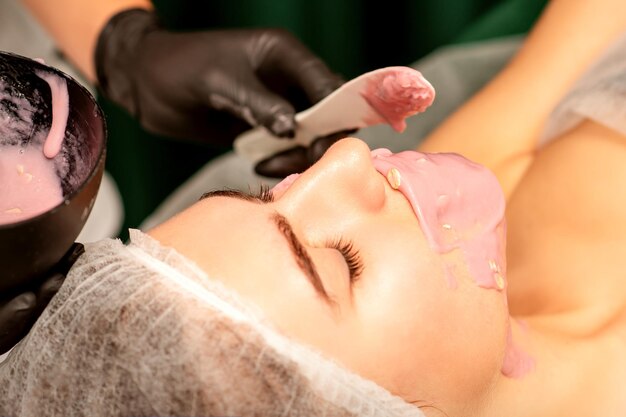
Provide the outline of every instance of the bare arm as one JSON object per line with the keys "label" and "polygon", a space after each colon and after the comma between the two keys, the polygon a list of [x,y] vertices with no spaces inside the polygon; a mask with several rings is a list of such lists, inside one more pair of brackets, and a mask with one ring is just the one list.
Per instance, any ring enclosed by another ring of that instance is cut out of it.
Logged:
{"label": "bare arm", "polygon": [[125,9],[139,7],[148,9],[152,8],[151,0],[22,0],[23,3],[51,35],[59,47],[90,81],[95,82],[94,52],[99,33],[111,17],[118,12]]}
{"label": "bare arm", "polygon": [[419,150],[432,152],[451,151],[460,153],[491,168],[499,177],[506,191],[514,185],[530,162],[542,127],[553,108],[585,69],[616,37],[626,29],[626,3],[622,0],[553,0],[548,6],[516,56],[506,68],[464,106],[450,117],[427,138]]}

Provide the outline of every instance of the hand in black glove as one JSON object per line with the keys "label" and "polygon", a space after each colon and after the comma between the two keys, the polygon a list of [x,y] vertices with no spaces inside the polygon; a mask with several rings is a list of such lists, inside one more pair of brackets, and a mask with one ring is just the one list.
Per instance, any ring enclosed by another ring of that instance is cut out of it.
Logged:
{"label": "hand in black glove", "polygon": [[104,94],[134,115],[147,130],[176,138],[200,140],[213,144],[230,145],[237,135],[251,126],[263,125],[278,137],[294,137],[294,103],[299,99],[305,109],[323,98],[343,82],[300,42],[286,31],[274,29],[223,30],[177,33],[163,29],[154,13],[146,10],[134,9],[119,13],[110,20],[100,35],[95,58],[98,81]]}
{"label": "hand in black glove", "polygon": [[4,353],[10,349],[26,335],[36,320],[41,314],[51,299],[61,287],[67,273],[73,264],[84,251],[83,245],[75,242],[68,252],[46,278],[28,291],[6,300],[0,299],[0,354]]}

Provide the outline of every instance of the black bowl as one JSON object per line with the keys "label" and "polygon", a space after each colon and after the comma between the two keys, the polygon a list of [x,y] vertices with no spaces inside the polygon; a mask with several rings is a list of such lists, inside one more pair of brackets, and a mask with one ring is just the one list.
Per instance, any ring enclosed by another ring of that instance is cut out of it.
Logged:
{"label": "black bowl", "polygon": [[62,149],[54,159],[55,169],[61,180],[63,200],[59,205],[39,215],[16,223],[0,224],[0,299],[3,294],[21,290],[25,286],[44,277],[68,250],[80,232],[93,206],[103,173],[106,149],[106,125],[102,111],[91,94],[71,77],[55,69],[28,58],[9,53],[0,52],[0,120],[18,120],[12,125],[0,130],[0,145],[18,145],[41,146],[52,121],[52,103],[50,86],[36,73],[47,72],[66,79],[69,97],[69,114]]}

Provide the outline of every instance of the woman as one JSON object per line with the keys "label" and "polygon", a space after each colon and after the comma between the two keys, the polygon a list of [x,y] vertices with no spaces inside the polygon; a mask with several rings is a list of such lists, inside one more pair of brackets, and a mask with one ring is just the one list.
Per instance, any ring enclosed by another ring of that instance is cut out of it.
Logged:
{"label": "woman", "polygon": [[[436,266],[442,256],[428,248],[423,223],[419,231],[410,205],[377,171],[366,147],[348,140],[331,149],[324,158],[287,188],[277,187],[272,204],[261,206],[237,200],[206,201],[151,233],[181,251],[213,274],[227,276],[226,283],[256,302],[286,333],[315,346],[353,370],[406,399],[420,399],[451,415],[622,415],[626,405],[616,382],[626,377],[620,358],[625,353],[623,276],[626,223],[623,215],[626,148],[624,119],[611,108],[624,107],[619,82],[623,77],[623,39],[572,88],[578,79],[626,29],[626,8],[621,2],[554,2],[550,5],[518,55],[502,73],[427,139],[420,150],[430,152],[455,151],[490,168],[496,174],[507,201],[507,253],[508,311],[521,321],[511,320],[512,341],[519,365],[515,377],[502,372],[507,354],[507,312],[497,291],[481,289],[472,279],[458,279],[458,288],[451,291],[444,272]],[[189,228],[190,242],[201,242],[206,230],[221,230],[213,223],[222,222],[220,249],[246,251],[245,236],[252,242],[245,259],[263,258],[255,271],[297,268],[283,242],[284,253],[277,252],[279,266],[253,243],[276,238],[260,225],[275,209],[287,219],[317,265],[337,304],[326,313],[323,302],[310,311],[291,286],[305,285],[299,281],[286,288],[280,276],[275,290],[269,281],[261,285],[230,277],[245,277],[240,265],[224,265],[217,259],[218,248],[180,243],[167,230]],[[363,269],[357,280],[348,280],[350,261],[344,267],[338,251],[318,248],[340,240],[359,251]],[[604,109],[579,107],[601,94]],[[403,205],[390,225],[381,225],[397,204]],[[576,114],[567,120],[562,130],[550,127],[569,112]],[[229,216],[239,219],[242,236],[233,233]],[[542,138],[541,132],[555,106],[555,115]],[[273,298],[283,290],[286,294],[279,305]],[[193,232],[196,223],[185,216],[204,220]]]}
{"label": "woman", "polygon": [[[626,4],[607,0],[602,5],[589,1],[553,1],[516,58],[501,74],[428,138],[420,149],[425,152],[456,151],[492,170],[502,190],[495,186],[490,173],[458,156],[411,155],[432,162],[425,177],[392,168],[401,164],[381,150],[373,153],[361,142],[351,138],[335,144],[314,167],[257,198],[230,192],[214,193],[145,236],[136,233],[129,248],[104,241],[80,258],[63,288],[29,336],[0,370],[6,376],[11,368],[20,382],[1,385],[7,414],[44,406],[51,403],[67,414],[74,403],[103,414],[197,414],[350,415],[547,416],[624,415],[626,407],[620,384],[626,377],[624,328],[626,223],[623,212],[626,177],[626,129],[609,109],[585,108],[576,124],[572,118],[540,143],[540,133],[555,106],[558,115],[568,116],[568,103],[589,103],[588,94],[602,93],[604,103],[619,104],[620,71],[593,82],[594,71],[574,85],[588,67],[626,30]],[[507,203],[506,263],[503,258],[504,240],[499,203]],[[617,62],[623,38],[598,67]],[[442,186],[451,198],[418,194]],[[467,224],[465,214],[455,197],[479,217]],[[432,219],[451,218],[469,227],[458,229],[453,222],[431,223]],[[476,252],[487,255],[480,265],[472,263]],[[228,321],[213,320],[217,310]]]}

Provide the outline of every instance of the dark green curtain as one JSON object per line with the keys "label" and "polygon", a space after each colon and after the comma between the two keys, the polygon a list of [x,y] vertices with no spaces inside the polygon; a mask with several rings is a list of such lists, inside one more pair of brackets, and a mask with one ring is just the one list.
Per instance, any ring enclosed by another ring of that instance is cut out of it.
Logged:
{"label": "dark green curtain", "polygon": [[[291,31],[335,71],[347,79],[376,68],[393,65],[407,65],[442,45],[461,42],[466,42],[526,32],[530,28],[547,0],[403,0],[386,2],[362,0],[153,0],[156,9],[165,25],[173,30],[196,30],[209,28],[264,27],[280,27]],[[171,192],[205,163],[226,150],[199,145],[185,144],[147,134],[122,111],[110,103],[101,100],[109,125],[109,142],[107,168],[117,182],[123,198],[126,212],[124,227],[136,227]]]}

